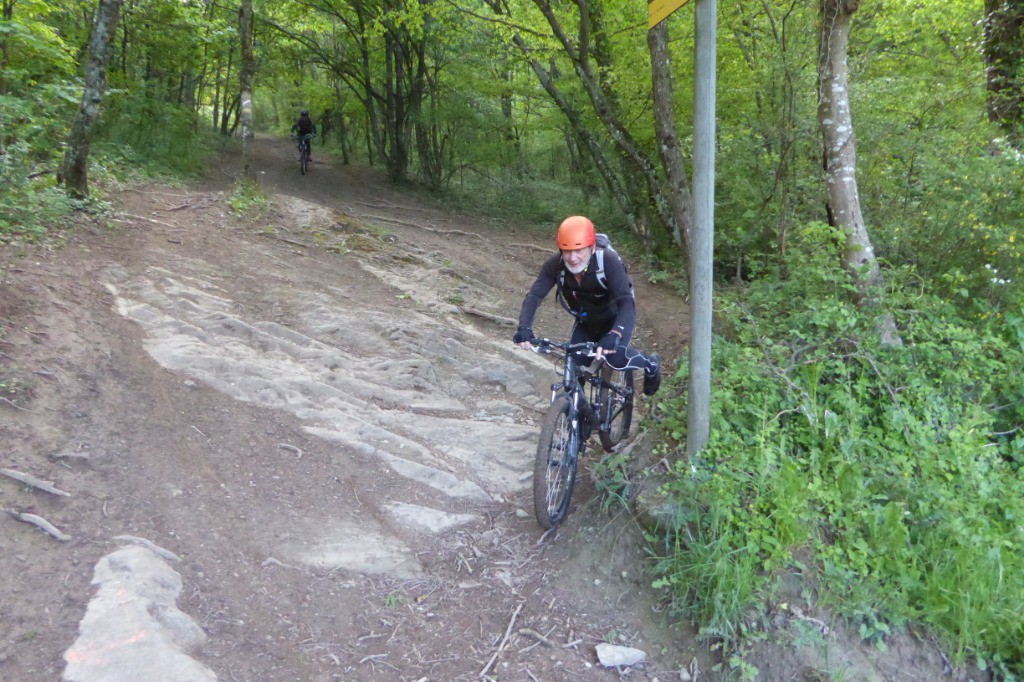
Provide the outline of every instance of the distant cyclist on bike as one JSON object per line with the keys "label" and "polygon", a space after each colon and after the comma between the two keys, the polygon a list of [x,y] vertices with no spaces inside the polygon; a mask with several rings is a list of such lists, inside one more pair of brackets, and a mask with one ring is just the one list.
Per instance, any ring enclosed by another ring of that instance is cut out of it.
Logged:
{"label": "distant cyclist on bike", "polygon": [[[291,129],[291,132],[294,136],[297,132],[300,136],[308,135],[312,136],[316,134],[316,127],[310,116],[308,109],[302,109],[299,117]],[[312,161],[311,154],[311,142],[308,138],[306,142],[309,155],[309,160]]]}
{"label": "distant cyclist on bike", "polygon": [[620,257],[611,246],[598,246],[596,230],[591,220],[582,216],[572,216],[565,219],[558,228],[556,240],[559,251],[544,262],[537,277],[523,301],[513,342],[521,348],[529,349],[535,336],[531,327],[536,313],[544,297],[555,287],[563,305],[576,319],[571,339],[571,343],[594,342],[598,344],[597,357],[603,356],[613,369],[644,369],[645,377],[643,391],[645,395],[653,395],[659,388],[661,379],[659,355],[655,353],[647,355],[628,347],[636,321],[636,312],[632,282]]}

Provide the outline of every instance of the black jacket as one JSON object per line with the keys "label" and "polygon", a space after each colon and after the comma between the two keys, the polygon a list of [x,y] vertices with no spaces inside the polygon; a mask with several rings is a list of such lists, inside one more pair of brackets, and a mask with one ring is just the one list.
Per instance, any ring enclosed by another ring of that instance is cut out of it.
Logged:
{"label": "black jacket", "polygon": [[296,122],[292,127],[291,131],[294,133],[297,132],[301,135],[312,134],[316,134],[316,127],[310,116],[300,116]]}
{"label": "black jacket", "polygon": [[556,286],[566,304],[577,318],[578,323],[594,334],[603,334],[615,327],[626,340],[630,339],[635,326],[636,316],[632,282],[621,259],[613,249],[604,249],[604,267],[607,289],[598,281],[596,252],[591,258],[579,281],[565,267],[560,254],[553,255],[542,264],[539,274],[526,296],[522,305],[518,323],[520,327],[531,327],[537,310],[545,296]]}

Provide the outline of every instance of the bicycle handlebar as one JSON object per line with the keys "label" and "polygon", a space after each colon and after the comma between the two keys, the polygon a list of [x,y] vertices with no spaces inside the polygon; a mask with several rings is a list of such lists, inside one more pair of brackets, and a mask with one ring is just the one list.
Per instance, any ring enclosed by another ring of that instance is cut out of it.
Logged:
{"label": "bicycle handlebar", "polygon": [[556,348],[566,353],[578,351],[585,351],[586,356],[593,356],[598,345],[596,342],[585,342],[573,344],[568,342],[557,342],[544,338],[534,338],[529,341],[534,346],[533,351],[539,353],[545,353],[550,352],[552,348]]}

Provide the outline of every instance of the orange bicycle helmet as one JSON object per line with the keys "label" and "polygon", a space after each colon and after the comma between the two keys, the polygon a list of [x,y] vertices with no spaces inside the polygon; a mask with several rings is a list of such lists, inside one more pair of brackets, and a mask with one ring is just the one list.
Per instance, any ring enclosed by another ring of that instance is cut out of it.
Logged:
{"label": "orange bicycle helmet", "polygon": [[583,216],[570,216],[564,220],[558,228],[556,240],[559,249],[569,251],[594,246],[596,242],[596,233],[595,228],[591,220]]}

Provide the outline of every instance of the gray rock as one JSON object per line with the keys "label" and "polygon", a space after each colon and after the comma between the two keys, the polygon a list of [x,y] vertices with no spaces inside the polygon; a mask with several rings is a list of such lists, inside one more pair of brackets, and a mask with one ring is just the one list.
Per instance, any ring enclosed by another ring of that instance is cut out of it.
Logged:
{"label": "gray rock", "polygon": [[646,659],[646,652],[635,648],[602,643],[595,646],[599,662],[602,666],[607,667],[632,666],[642,662]]}
{"label": "gray rock", "polygon": [[214,672],[185,653],[205,643],[206,635],[190,617],[177,608],[176,600],[182,589],[181,577],[152,551],[144,547],[126,547],[107,555],[96,565],[92,583],[99,587],[79,626],[79,637],[63,656],[67,663],[62,678],[63,682],[137,682],[141,680],[160,680],[164,682],[211,682],[217,679]]}

